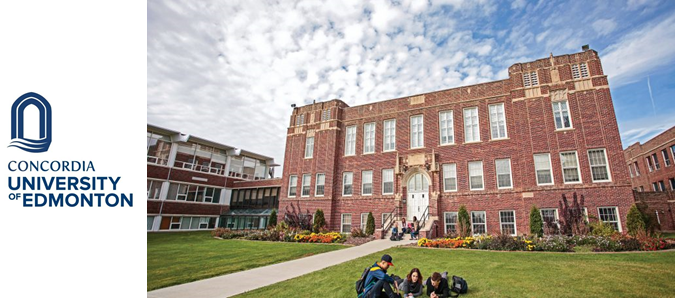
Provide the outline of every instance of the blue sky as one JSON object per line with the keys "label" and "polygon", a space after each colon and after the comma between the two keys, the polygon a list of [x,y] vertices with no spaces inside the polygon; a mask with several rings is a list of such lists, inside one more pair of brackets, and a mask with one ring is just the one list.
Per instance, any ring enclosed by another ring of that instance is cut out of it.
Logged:
{"label": "blue sky", "polygon": [[293,102],[299,105],[338,98],[352,106],[426,92],[503,79],[510,65],[556,55],[579,52],[584,43],[599,52],[609,82],[624,148],[637,141],[643,142],[675,124],[675,1],[622,0],[618,1],[464,1],[460,0],[414,1],[302,1],[148,1],[148,70],[148,122],[273,157],[278,163],[283,160],[286,132]]}

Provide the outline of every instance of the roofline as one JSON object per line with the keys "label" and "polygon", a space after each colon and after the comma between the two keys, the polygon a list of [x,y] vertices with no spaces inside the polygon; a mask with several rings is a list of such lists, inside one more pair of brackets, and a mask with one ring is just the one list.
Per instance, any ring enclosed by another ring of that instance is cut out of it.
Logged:
{"label": "roofline", "polygon": [[[176,135],[179,134],[188,136],[188,141],[191,141],[224,150],[240,149],[236,147],[221,143],[219,143],[206,139],[196,136],[169,129],[152,124],[147,123],[147,129],[153,131],[160,133],[172,135]],[[268,161],[274,162],[274,158],[250,151],[242,149],[240,155],[244,155],[249,157],[261,159]]]}

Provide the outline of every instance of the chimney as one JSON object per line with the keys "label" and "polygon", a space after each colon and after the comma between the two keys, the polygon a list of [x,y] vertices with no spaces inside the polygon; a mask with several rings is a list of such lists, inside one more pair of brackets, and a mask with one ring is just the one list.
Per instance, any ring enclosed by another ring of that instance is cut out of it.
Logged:
{"label": "chimney", "polygon": [[590,49],[589,45],[587,44],[582,46],[582,51],[586,51]]}

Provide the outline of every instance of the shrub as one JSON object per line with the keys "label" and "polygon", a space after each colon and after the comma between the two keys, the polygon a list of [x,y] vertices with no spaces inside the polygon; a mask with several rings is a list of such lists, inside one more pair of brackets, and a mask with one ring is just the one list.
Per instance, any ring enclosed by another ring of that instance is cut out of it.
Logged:
{"label": "shrub", "polygon": [[590,224],[591,234],[595,236],[611,237],[613,235],[617,233],[618,233],[612,226],[603,222],[599,220],[595,221]]}
{"label": "shrub", "polygon": [[323,209],[317,209],[315,213],[314,222],[312,229],[313,232],[317,233],[321,232],[321,230],[325,228],[325,221],[324,214],[322,210]]}
{"label": "shrub", "polygon": [[635,237],[639,233],[646,232],[646,226],[644,217],[635,204],[633,204],[629,211],[627,215],[627,220],[626,224],[628,229],[628,234]]}
{"label": "shrub", "polygon": [[514,251],[522,250],[526,250],[526,244],[521,237],[515,237],[508,235],[502,234],[492,238],[492,240],[488,243],[487,248],[491,250]]}
{"label": "shrub", "polygon": [[211,231],[211,235],[214,237],[222,237],[223,234],[230,232],[230,230],[225,228],[219,227],[221,228],[217,228]]}
{"label": "shrub", "polygon": [[306,213],[302,213],[299,202],[297,204],[297,208],[292,204],[287,205],[285,210],[286,210],[284,217],[284,222],[291,228],[297,228],[305,230],[309,230],[312,229],[312,214],[307,209]]}
{"label": "shrub", "polygon": [[533,205],[530,212],[530,233],[531,235],[535,235],[538,237],[542,237],[543,233],[543,223],[539,209],[534,205]]}
{"label": "shrub", "polygon": [[559,235],[553,236],[547,236],[539,239],[535,244],[535,250],[543,251],[560,252],[568,252],[573,251],[573,246],[567,243],[567,237]]}
{"label": "shrub", "polygon": [[351,229],[351,237],[367,237],[366,233],[360,228],[356,227],[355,227]]}
{"label": "shrub", "polygon": [[277,213],[276,209],[273,209],[270,215],[268,222],[268,227],[275,227],[277,224]]}
{"label": "shrub", "polygon": [[458,225],[459,233],[461,237],[467,237],[471,236],[471,225],[470,218],[465,206],[461,205],[458,212]]}
{"label": "shrub", "polygon": [[365,233],[368,235],[373,235],[375,230],[375,220],[373,215],[370,211],[367,218],[366,229]]}
{"label": "shrub", "polygon": [[559,203],[561,212],[560,225],[560,232],[564,235],[585,235],[589,231],[584,216],[583,207],[585,199],[583,195],[581,195],[581,202],[577,198],[577,193],[574,191],[572,205],[570,206],[565,195],[562,195],[562,199]]}

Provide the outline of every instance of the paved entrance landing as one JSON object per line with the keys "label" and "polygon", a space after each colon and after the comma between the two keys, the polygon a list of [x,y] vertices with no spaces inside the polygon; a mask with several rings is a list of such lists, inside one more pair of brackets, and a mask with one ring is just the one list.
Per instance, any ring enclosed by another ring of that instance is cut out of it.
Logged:
{"label": "paved entrance landing", "polygon": [[[375,240],[359,246],[321,254],[267,266],[220,276],[185,284],[164,288],[148,292],[147,298],[204,298],[229,297],[300,276],[364,256],[396,246],[415,243],[416,240],[391,241],[387,239]],[[357,271],[356,275],[361,274]],[[370,260],[373,262],[378,260]]]}

